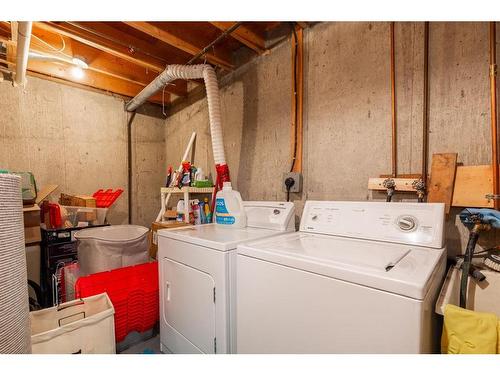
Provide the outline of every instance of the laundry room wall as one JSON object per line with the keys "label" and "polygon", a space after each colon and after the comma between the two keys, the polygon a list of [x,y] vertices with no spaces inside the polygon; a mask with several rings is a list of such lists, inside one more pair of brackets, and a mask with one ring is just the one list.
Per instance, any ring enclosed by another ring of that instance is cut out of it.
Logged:
{"label": "laundry room wall", "polygon": [[[360,200],[383,199],[383,195],[367,191],[368,178],[391,172],[391,112],[389,23],[319,23],[304,31],[304,168],[304,193],[293,195],[299,216],[306,199],[331,200]],[[281,187],[282,173],[290,168],[291,130],[290,125],[291,57],[290,44],[288,40],[221,80],[221,96],[225,147],[233,181],[245,200],[285,200]],[[491,156],[488,66],[488,23],[453,23],[447,22],[430,24],[429,82],[430,88],[429,155],[439,152],[458,152],[458,161],[466,165],[489,164]],[[423,23],[396,23],[396,61],[399,173],[419,173],[421,168],[423,68]],[[198,132],[194,164],[213,170],[206,99],[202,99],[179,112],[171,114],[166,121],[166,164],[177,165],[192,131]],[[468,233],[457,217],[459,209],[453,209],[446,222],[449,254],[453,255],[464,248]],[[491,234],[484,237],[486,246],[497,239]]]}
{"label": "laundry room wall", "polygon": [[[100,188],[124,188],[124,192],[109,212],[109,221],[113,224],[128,223],[127,168],[127,120],[129,115],[124,111],[124,101],[120,98],[81,89],[29,76],[26,88],[13,87],[10,81],[0,82],[0,167],[15,171],[31,171],[35,176],[39,188],[47,184],[58,184],[59,188],[53,198],[57,200],[60,192],[75,194],[89,194]],[[164,148],[164,121],[148,114],[147,109],[145,114],[138,114],[133,123],[133,179],[134,193],[132,223],[149,227],[159,211],[159,188],[163,182]]]}

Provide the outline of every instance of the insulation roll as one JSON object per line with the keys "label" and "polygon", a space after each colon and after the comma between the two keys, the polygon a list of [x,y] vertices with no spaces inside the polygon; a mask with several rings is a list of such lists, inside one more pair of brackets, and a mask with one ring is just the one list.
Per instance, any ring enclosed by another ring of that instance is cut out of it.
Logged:
{"label": "insulation roll", "polygon": [[0,174],[0,354],[20,354],[31,353],[31,335],[29,311],[26,261],[24,241],[24,232],[21,189],[21,178],[15,175],[7,174]]}

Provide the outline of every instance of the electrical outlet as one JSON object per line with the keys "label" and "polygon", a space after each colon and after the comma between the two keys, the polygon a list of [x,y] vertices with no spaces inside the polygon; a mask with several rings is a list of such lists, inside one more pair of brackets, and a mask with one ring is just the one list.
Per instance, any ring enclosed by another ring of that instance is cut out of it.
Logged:
{"label": "electrical outlet", "polygon": [[294,180],[294,184],[290,187],[290,192],[295,193],[301,192],[302,190],[302,174],[297,172],[291,172],[287,173],[283,173],[282,182],[282,191],[284,192],[288,191],[285,184],[285,180],[288,178],[292,178]]}

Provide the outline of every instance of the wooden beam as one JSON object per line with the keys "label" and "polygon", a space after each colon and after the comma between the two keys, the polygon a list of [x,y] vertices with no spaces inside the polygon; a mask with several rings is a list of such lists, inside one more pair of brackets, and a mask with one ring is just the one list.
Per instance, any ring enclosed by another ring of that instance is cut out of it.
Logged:
{"label": "wooden beam", "polygon": [[166,64],[185,64],[189,59],[191,55],[181,52],[171,46],[159,42],[155,44],[135,36],[135,33],[130,32],[130,28],[121,22],[66,22],[63,24],[88,33],[92,35],[113,41],[121,41],[120,43],[132,50],[146,55],[156,59],[163,64],[163,69]]}
{"label": "wooden beam", "polygon": [[143,56],[139,53],[133,53],[127,48],[121,45],[104,40],[98,37],[77,29],[61,24],[56,24],[52,22],[48,23],[44,22],[34,22],[36,26],[49,31],[60,34],[97,49],[135,64],[152,70],[158,73],[162,72],[165,67],[164,63],[147,56]]}
{"label": "wooden beam", "polygon": [[[265,40],[260,36],[245,26],[241,25],[229,35],[251,49],[260,54],[264,53],[266,51],[265,44]],[[236,22],[209,22],[214,26],[223,31],[228,29],[236,24]]]}
{"label": "wooden beam", "polygon": [[[42,61],[32,60],[28,62],[28,70],[31,72],[41,73],[45,76],[58,78],[62,80],[79,84],[129,97],[134,97],[137,93],[141,91],[144,86],[140,84],[128,81],[88,69],[84,70],[83,77],[79,78],[78,80],[74,78],[72,71],[75,67],[62,63],[48,62]],[[162,93],[160,92],[148,100],[158,103],[162,103]],[[170,99],[170,94],[165,92],[165,103],[169,103]]]}
{"label": "wooden beam", "polygon": [[15,72],[15,65],[17,57],[17,35],[18,37],[17,22],[15,21],[11,21],[10,24],[11,33],[11,37],[12,43],[8,43],[6,47],[6,57],[8,62],[7,65],[9,70],[13,72]]}
{"label": "wooden beam", "polygon": [[[69,59],[74,56],[79,56],[84,57],[89,67],[88,69],[139,85],[144,87],[152,81],[159,74],[156,72],[129,62],[113,55],[108,54],[80,42],[73,40],[68,37],[48,31],[35,25],[33,29],[33,34],[36,37],[32,39],[31,48],[34,51],[66,58]],[[183,96],[187,95],[187,82],[183,80],[175,80],[172,85],[168,85],[164,90],[179,96]],[[45,42],[58,48],[62,43],[61,38],[63,38],[65,45],[65,49],[60,54],[49,48],[42,42],[37,37]],[[114,91],[113,87],[109,87],[107,90]]]}
{"label": "wooden beam", "polygon": [[[203,46],[196,46],[189,42],[176,36],[169,32],[161,29],[151,23],[145,22],[132,22],[128,21],[124,23],[163,42],[175,47],[194,56],[198,54],[203,48]],[[206,53],[206,57],[209,62],[220,66],[227,70],[232,70],[234,67],[228,58],[219,57],[212,53]]]}
{"label": "wooden beam", "polygon": [[[293,163],[292,172],[302,172],[303,135],[303,34],[302,29],[297,27],[296,29],[297,41],[297,50],[295,54],[294,37],[291,38],[292,58],[292,130],[292,155],[295,149],[295,160]],[[294,77],[296,70],[296,76]]]}

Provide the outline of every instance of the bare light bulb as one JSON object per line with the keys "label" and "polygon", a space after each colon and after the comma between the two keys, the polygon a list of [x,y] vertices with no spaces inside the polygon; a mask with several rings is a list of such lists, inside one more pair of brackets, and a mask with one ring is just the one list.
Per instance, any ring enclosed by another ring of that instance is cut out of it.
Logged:
{"label": "bare light bulb", "polygon": [[71,70],[71,73],[75,79],[80,80],[84,77],[85,74],[82,68],[78,66],[73,66]]}

